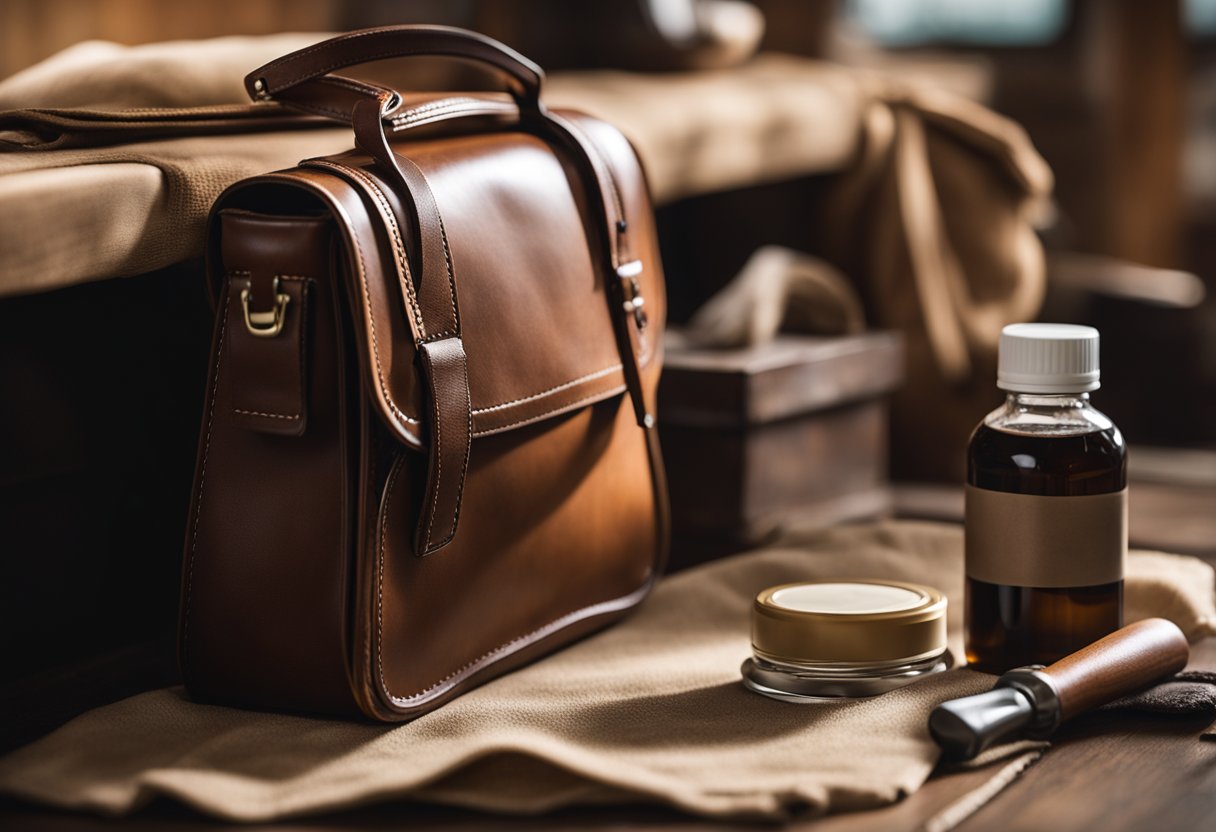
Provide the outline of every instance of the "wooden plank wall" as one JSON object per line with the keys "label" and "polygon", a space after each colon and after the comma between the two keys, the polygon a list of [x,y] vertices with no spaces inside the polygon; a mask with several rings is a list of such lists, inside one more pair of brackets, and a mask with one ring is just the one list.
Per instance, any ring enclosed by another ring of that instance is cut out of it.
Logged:
{"label": "wooden plank wall", "polygon": [[201,2],[167,2],[163,0],[0,0],[0,78],[6,77],[80,41],[96,38],[128,44],[240,34],[265,34],[284,31],[333,31],[342,19],[342,0],[205,0]]}

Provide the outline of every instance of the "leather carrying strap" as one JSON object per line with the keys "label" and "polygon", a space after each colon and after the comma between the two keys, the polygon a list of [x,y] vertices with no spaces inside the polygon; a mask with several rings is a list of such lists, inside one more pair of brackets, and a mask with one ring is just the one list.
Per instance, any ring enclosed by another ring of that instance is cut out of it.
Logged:
{"label": "leather carrying strap", "polygon": [[462,340],[457,293],[442,218],[426,178],[413,162],[392,152],[384,132],[380,109],[387,100],[383,94],[378,100],[363,100],[354,106],[355,135],[362,149],[376,160],[393,181],[395,193],[413,201],[421,258],[421,278],[412,298],[407,291],[407,303],[412,307],[407,314],[421,360],[432,410],[427,483],[416,536],[415,551],[420,556],[432,555],[455,537],[472,434],[472,417],[466,358]]}
{"label": "leather carrying strap", "polygon": [[618,342],[618,348],[637,424],[647,430],[654,428],[654,403],[647,399],[641,376],[640,356],[642,352],[640,325],[630,325],[633,318],[626,310],[627,301],[637,301],[635,297],[626,298],[626,283],[631,283],[640,271],[641,263],[633,258],[630,244],[629,227],[621,197],[612,173],[588,136],[570,120],[542,109],[541,116],[549,132],[571,149],[589,192],[601,195],[599,201],[592,200],[600,210],[605,237],[606,274],[615,278],[607,288],[606,294],[611,306],[610,312]]}
{"label": "leather carrying strap", "polygon": [[339,36],[279,58],[255,70],[244,79],[247,92],[255,100],[277,99],[307,109],[310,103],[324,97],[333,111],[325,114],[350,121],[356,102],[388,92],[393,94],[389,109],[394,108],[399,99],[393,91],[343,77],[324,77],[337,70],[378,60],[414,56],[443,56],[467,59],[492,67],[508,78],[522,110],[538,111],[544,72],[540,67],[498,41],[471,31],[437,25],[400,25],[364,29]]}
{"label": "leather carrying strap", "polygon": [[600,194],[597,203],[604,229],[607,274],[614,277],[606,293],[636,422],[646,430],[654,429],[653,408],[646,396],[640,369],[641,335],[631,324],[625,282],[634,279],[640,266],[631,256],[623,203],[610,170],[588,137],[573,122],[546,111],[539,99],[543,71],[500,43],[475,33],[439,26],[390,26],[346,34],[281,58],[249,74],[245,85],[255,99],[279,98],[287,105],[350,121],[358,146],[376,160],[402,199],[412,199],[420,249],[421,273],[416,293],[408,297],[410,326],[421,361],[432,412],[427,483],[416,535],[415,554],[427,556],[449,544],[456,534],[472,433],[472,418],[466,357],[461,337],[458,296],[441,215],[425,176],[410,160],[391,151],[385,123],[401,99],[396,92],[345,78],[324,76],[327,72],[373,60],[414,55],[450,55],[487,63],[514,80],[522,125],[558,140],[569,150],[589,192]]}

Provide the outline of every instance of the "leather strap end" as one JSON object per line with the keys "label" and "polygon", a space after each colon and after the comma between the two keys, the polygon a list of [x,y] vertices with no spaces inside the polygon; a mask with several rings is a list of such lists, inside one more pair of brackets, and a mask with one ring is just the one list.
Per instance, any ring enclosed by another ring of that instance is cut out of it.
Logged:
{"label": "leather strap end", "polygon": [[467,473],[472,434],[471,400],[468,383],[467,359],[461,337],[455,336],[419,344],[419,351],[431,396],[432,414],[427,482],[415,539],[415,553],[419,556],[428,556],[448,545],[456,536],[465,477]]}

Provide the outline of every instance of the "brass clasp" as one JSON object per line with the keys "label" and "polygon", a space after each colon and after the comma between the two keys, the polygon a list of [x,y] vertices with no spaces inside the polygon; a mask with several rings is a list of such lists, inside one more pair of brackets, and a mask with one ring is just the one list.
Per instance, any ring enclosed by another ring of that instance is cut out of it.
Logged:
{"label": "brass clasp", "polygon": [[283,328],[286,308],[291,299],[289,295],[279,292],[280,282],[277,276],[273,280],[272,289],[275,299],[275,305],[273,309],[265,312],[251,312],[250,307],[251,281],[247,282],[240,295],[244,314],[244,321],[249,333],[257,337],[264,337],[269,338],[277,336]]}

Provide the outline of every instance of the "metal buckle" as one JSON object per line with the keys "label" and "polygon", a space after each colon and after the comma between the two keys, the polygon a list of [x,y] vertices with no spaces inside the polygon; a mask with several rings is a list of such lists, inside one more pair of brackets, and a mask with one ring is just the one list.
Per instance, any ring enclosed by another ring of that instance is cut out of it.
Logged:
{"label": "metal buckle", "polygon": [[617,269],[617,275],[629,288],[629,296],[623,301],[623,307],[625,312],[632,315],[639,331],[644,330],[648,324],[648,316],[644,310],[645,300],[641,292],[640,284],[637,278],[642,273],[643,267],[640,260],[634,260],[620,265]]}
{"label": "metal buckle", "polygon": [[272,290],[275,297],[275,305],[272,310],[263,312],[251,312],[250,307],[251,281],[247,281],[245,286],[240,295],[243,309],[245,325],[250,334],[259,337],[269,338],[277,336],[281,331],[284,325],[286,308],[291,299],[289,295],[279,292],[280,281],[277,275],[272,282]]}

